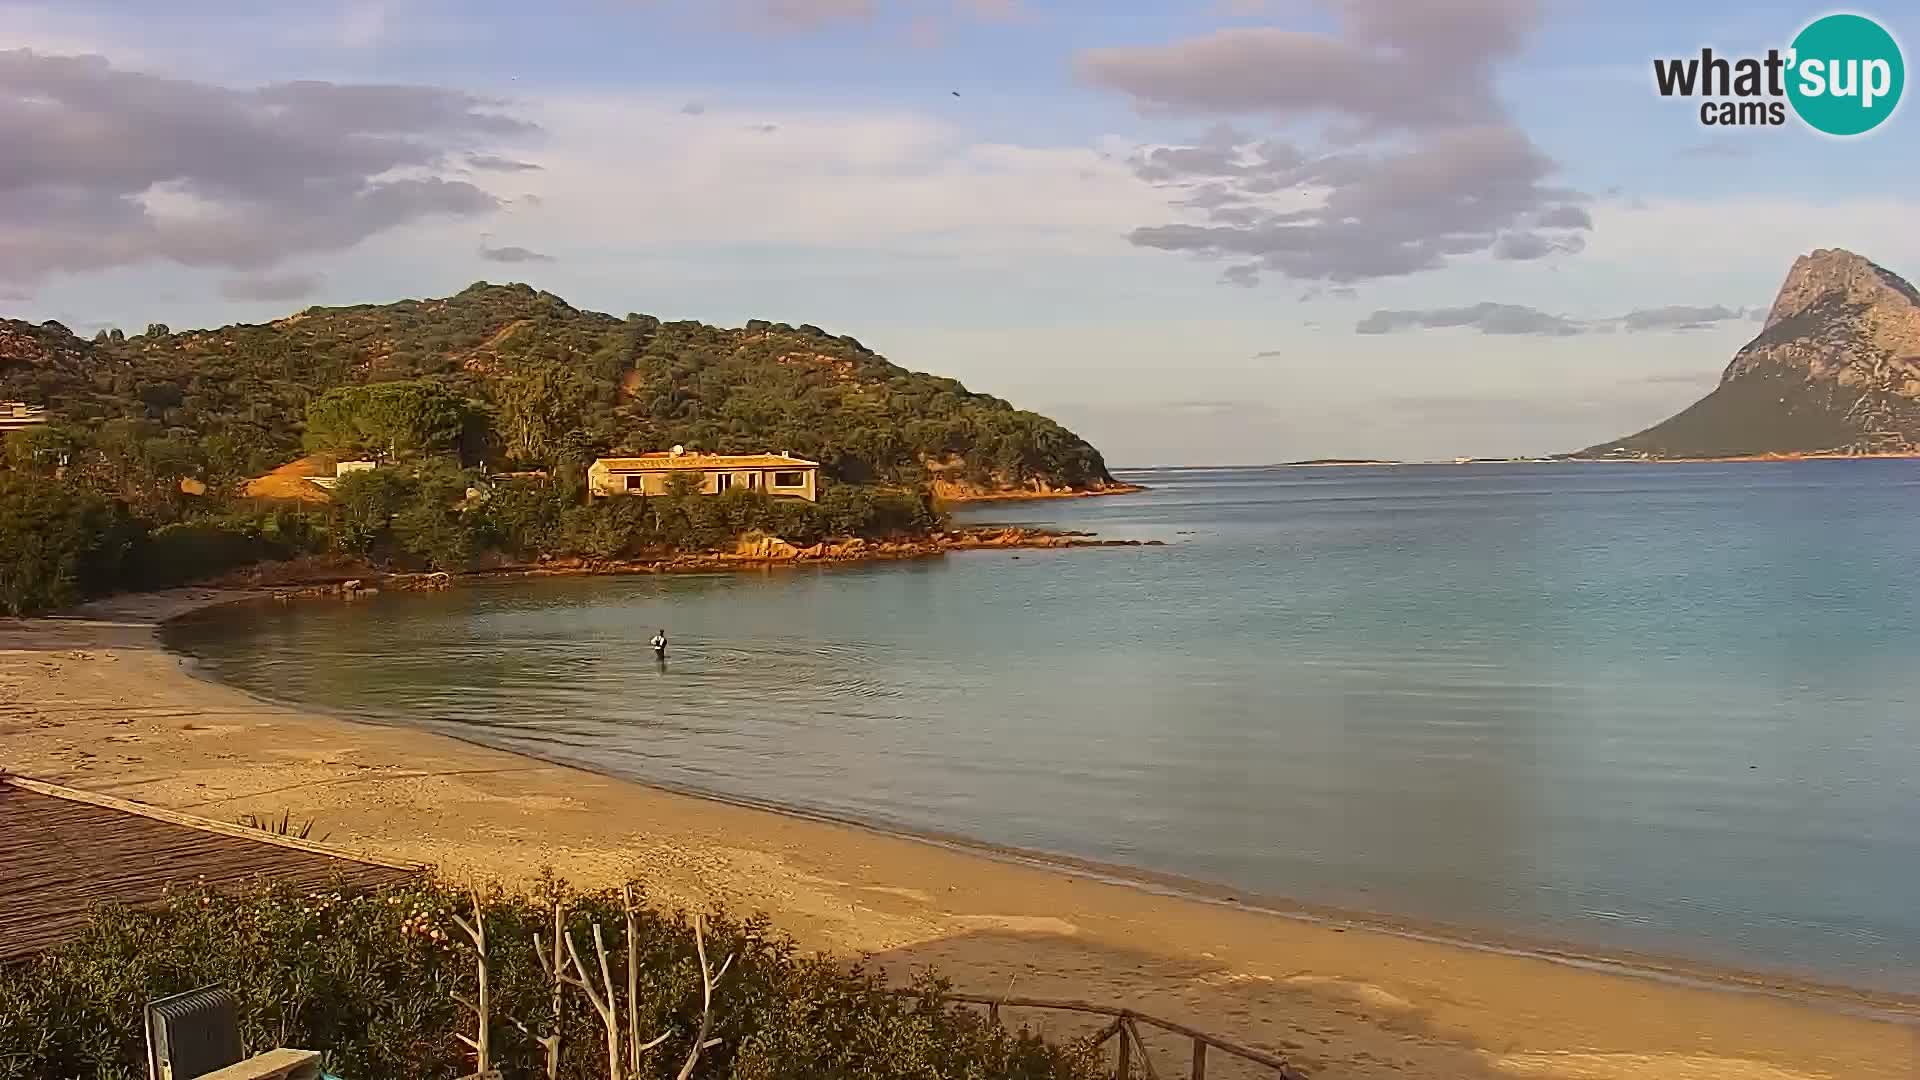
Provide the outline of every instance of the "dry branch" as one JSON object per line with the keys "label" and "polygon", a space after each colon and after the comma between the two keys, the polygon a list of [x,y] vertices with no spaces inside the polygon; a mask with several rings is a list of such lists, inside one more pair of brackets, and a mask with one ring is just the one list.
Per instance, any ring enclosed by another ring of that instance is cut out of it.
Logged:
{"label": "dry branch", "polygon": [[476,1059],[475,1073],[485,1074],[491,1070],[488,962],[489,958],[480,898],[477,888],[470,884],[469,889],[473,907],[473,918],[471,924],[455,912],[452,917],[458,926],[467,934],[475,949],[478,987],[477,1002],[466,1001],[461,995],[453,994],[454,999],[472,1010],[476,1014],[477,1038],[456,1036],[475,1051]]}
{"label": "dry branch", "polygon": [[704,946],[704,917],[696,913],[694,920],[696,948],[701,971],[703,989],[701,1022],[686,1061],[677,1075],[677,1080],[689,1080],[703,1050],[718,1044],[722,1040],[709,1038],[712,1021],[712,998],[713,992],[735,958],[731,953],[716,972],[711,970]]}

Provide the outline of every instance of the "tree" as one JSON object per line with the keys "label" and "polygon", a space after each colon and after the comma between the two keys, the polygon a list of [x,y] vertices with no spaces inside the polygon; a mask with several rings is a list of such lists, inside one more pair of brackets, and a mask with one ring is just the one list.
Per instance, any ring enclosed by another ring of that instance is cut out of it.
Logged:
{"label": "tree", "polygon": [[575,430],[587,407],[585,389],[568,369],[555,362],[538,362],[500,382],[496,392],[497,428],[509,457],[520,462],[551,464],[562,449],[568,434]]}
{"label": "tree", "polygon": [[474,410],[465,400],[427,381],[396,381],[336,388],[327,392],[308,407],[306,442],[309,449],[375,453],[390,458],[454,451],[475,419]]}
{"label": "tree", "polygon": [[408,482],[393,470],[384,468],[352,473],[342,479],[332,493],[333,529],[336,543],[344,552],[366,556],[388,534],[395,515],[406,507],[410,493]]}
{"label": "tree", "polygon": [[0,473],[0,610],[13,615],[29,615],[62,608],[86,598],[110,591],[121,583],[143,534],[123,505],[42,477],[15,473]]}

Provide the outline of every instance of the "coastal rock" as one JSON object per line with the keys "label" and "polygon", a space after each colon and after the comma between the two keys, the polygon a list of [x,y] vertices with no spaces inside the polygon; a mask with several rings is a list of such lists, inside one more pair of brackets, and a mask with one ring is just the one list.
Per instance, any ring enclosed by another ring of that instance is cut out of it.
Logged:
{"label": "coastal rock", "polygon": [[1920,291],[1899,276],[1852,252],[1822,248],[1797,259],[1778,293],[1760,333],[1734,356],[1714,391],[1671,419],[1637,434],[1580,451],[1575,457],[1628,458],[1716,458],[1749,456],[1905,454],[1920,451]]}
{"label": "coastal rock", "polygon": [[768,536],[760,536],[751,538],[743,538],[736,547],[736,554],[750,558],[762,560],[790,560],[800,557],[801,549],[778,537]]}

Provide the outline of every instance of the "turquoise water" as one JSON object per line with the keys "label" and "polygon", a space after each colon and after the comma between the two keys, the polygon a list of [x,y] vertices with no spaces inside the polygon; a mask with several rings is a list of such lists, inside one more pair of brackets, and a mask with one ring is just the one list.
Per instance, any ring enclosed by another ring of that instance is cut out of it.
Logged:
{"label": "turquoise water", "polygon": [[[280,697],[430,726],[634,777],[1198,879],[1265,896],[1920,993],[1920,462],[1863,461],[1720,465],[1578,465],[1150,471],[1141,496],[981,508],[970,517],[1088,528],[1110,538],[1164,539],[1166,547],[975,553],[918,563],[715,575],[497,583],[443,593],[208,613],[170,631],[216,677]],[[664,665],[644,645],[657,626],[673,639]]]}

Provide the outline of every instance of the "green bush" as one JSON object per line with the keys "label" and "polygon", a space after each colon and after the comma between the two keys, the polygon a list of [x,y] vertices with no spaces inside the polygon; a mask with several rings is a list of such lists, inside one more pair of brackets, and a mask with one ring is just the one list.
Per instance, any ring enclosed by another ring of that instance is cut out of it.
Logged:
{"label": "green bush", "polygon": [[[222,984],[238,998],[244,1040],[252,1053],[280,1044],[324,1050],[328,1072],[352,1080],[451,1078],[472,1070],[472,1058],[454,1036],[473,1033],[472,1017],[452,996],[475,997],[474,952],[452,917],[469,911],[468,897],[442,883],[423,882],[377,891],[269,889],[230,897],[195,890],[152,910],[101,909],[80,937],[35,960],[0,968],[0,1080],[84,1076],[116,1080],[144,1077],[142,1007],[147,1000],[208,984]],[[926,975],[916,996],[889,993],[871,973],[800,954],[760,917],[741,921],[715,914],[706,921],[706,949],[714,964],[735,957],[715,991],[711,1036],[721,1041],[703,1054],[696,1077],[747,1080],[946,1078],[1078,1080],[1100,1075],[1087,1054],[1002,1028],[967,1010],[942,1006],[934,996],[943,986]],[[494,1057],[509,1077],[544,1076],[543,1050],[516,1022],[539,1035],[554,1030],[551,987],[535,952],[535,937],[551,942],[551,902],[495,895],[484,900]],[[674,1077],[699,1025],[701,979],[690,922],[680,914],[642,908],[636,914],[637,1012],[644,1037],[667,1033],[666,1043],[645,1055],[642,1078]],[[568,930],[592,969],[593,924],[601,926],[618,995],[627,997],[626,926],[618,891],[568,897],[550,880],[542,894],[565,898]],[[558,1024],[562,1037],[561,1075],[573,1080],[607,1076],[604,1028],[578,989],[567,987]]]}
{"label": "green bush", "polygon": [[131,583],[144,588],[163,588],[207,579],[236,568],[264,561],[282,560],[326,551],[331,537],[319,516],[290,508],[272,508],[259,513],[208,517],[166,525],[154,530],[137,555]]}
{"label": "green bush", "polygon": [[331,524],[335,542],[340,550],[348,554],[367,555],[390,536],[394,517],[409,505],[415,493],[410,478],[393,469],[382,468],[347,474],[334,489],[331,501]]}
{"label": "green bush", "polygon": [[30,615],[64,607],[120,587],[128,574],[131,558],[141,543],[143,530],[122,503],[70,487],[46,477],[16,472],[0,472],[0,613]]}

